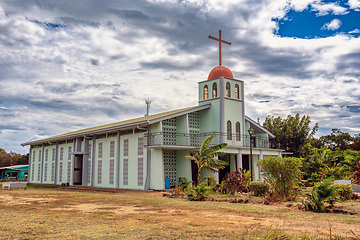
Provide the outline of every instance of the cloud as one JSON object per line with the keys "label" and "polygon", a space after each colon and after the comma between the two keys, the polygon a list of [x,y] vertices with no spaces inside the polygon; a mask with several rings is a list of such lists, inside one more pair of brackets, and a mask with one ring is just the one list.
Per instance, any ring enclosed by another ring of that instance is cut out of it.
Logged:
{"label": "cloud", "polygon": [[324,16],[330,14],[339,15],[343,15],[349,13],[348,9],[339,5],[336,3],[324,3],[321,1],[316,1],[312,4],[311,5],[312,11],[316,11],[318,16]]}
{"label": "cloud", "polygon": [[355,29],[351,31],[350,30],[349,34],[356,34],[360,33],[360,30],[359,29]]}
{"label": "cloud", "polygon": [[323,30],[334,31],[340,28],[341,24],[342,24],[340,20],[338,19],[333,19],[331,22],[327,23],[325,23],[321,29]]}
{"label": "cloud", "polygon": [[350,7],[350,8],[355,10],[356,11],[360,11],[360,0],[348,0],[348,4]]}

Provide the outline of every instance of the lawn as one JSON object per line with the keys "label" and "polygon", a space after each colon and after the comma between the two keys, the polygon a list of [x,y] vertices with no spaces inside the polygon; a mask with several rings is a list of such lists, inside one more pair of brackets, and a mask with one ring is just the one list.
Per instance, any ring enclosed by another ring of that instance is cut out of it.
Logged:
{"label": "lawn", "polygon": [[[181,199],[163,198],[161,192],[125,191],[115,193],[71,190],[52,188],[43,189],[39,188],[31,189],[24,190],[0,190],[0,239],[214,239],[281,239],[310,239],[329,239],[331,227],[332,240],[335,235],[343,237],[338,239],[348,239],[355,236],[349,230],[360,236],[360,215],[352,215],[316,213],[300,211],[293,207],[288,207],[284,204],[265,205],[252,203],[242,204],[223,202],[193,202]],[[360,210],[360,200],[345,202],[343,207]]]}

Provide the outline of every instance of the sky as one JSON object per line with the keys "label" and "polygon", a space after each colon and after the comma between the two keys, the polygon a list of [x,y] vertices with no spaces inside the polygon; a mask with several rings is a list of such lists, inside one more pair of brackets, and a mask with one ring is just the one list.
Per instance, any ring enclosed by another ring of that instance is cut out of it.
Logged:
{"label": "sky", "polygon": [[245,81],[245,111],[247,116],[262,123],[267,115],[284,118],[288,115],[310,115],[313,127],[317,121],[320,127],[317,136],[328,135],[333,127],[352,134],[360,133],[360,0],[329,1],[315,0],[225,0],[194,1],[170,0],[51,0],[0,0],[0,148],[24,154],[29,150],[19,144],[80,129],[143,116],[146,112],[145,99],[151,99],[151,114],[197,105],[198,96],[197,83],[206,79],[212,68],[218,65],[218,43],[208,38],[209,34],[217,38],[220,29],[223,39],[233,44],[222,46],[222,64],[232,70],[235,78]]}

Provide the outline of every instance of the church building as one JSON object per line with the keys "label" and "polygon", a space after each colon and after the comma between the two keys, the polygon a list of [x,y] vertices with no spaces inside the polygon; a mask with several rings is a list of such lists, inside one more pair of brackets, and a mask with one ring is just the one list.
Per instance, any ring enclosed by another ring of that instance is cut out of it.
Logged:
{"label": "church building", "polygon": [[[221,51],[220,53],[220,64],[211,70],[207,80],[198,82],[198,105],[190,107],[104,125],[80,130],[39,140],[23,143],[23,146],[30,145],[30,152],[28,181],[32,183],[55,184],[68,183],[74,185],[115,188],[146,189],[164,189],[169,178],[171,187],[175,186],[180,178],[196,181],[197,168],[195,164],[184,157],[198,151],[205,138],[212,134],[217,135],[210,144],[228,143],[222,151],[227,154],[221,157],[229,163],[227,167],[214,174],[204,170],[201,177],[213,176],[220,182],[226,173],[240,168],[248,170],[252,169],[253,179],[261,179],[260,169],[257,165],[258,160],[270,155],[281,156],[283,150],[270,148],[269,139],[274,135],[259,124],[245,115],[244,82],[234,78],[231,70],[221,65]],[[219,47],[223,42],[220,31],[219,39],[211,37],[219,42]],[[249,129],[254,131],[250,139]]]}

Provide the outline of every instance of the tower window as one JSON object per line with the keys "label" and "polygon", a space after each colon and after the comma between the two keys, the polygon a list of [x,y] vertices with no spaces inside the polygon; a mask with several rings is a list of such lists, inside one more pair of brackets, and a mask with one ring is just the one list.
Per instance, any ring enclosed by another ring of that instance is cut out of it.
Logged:
{"label": "tower window", "polygon": [[204,87],[204,100],[208,99],[208,87],[206,84]]}
{"label": "tower window", "polygon": [[236,141],[241,141],[241,137],[240,124],[239,122],[236,122]]}
{"label": "tower window", "polygon": [[227,121],[227,140],[232,140],[232,132],[231,125],[231,121]]}
{"label": "tower window", "polygon": [[235,98],[238,99],[239,99],[239,86],[237,83],[235,86]]}
{"label": "tower window", "polygon": [[212,97],[215,98],[217,97],[217,83],[213,83],[212,90]]}
{"label": "tower window", "polygon": [[226,97],[231,97],[230,87],[230,83],[228,81],[226,84]]}

